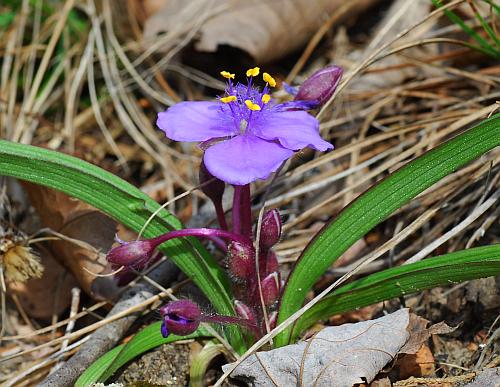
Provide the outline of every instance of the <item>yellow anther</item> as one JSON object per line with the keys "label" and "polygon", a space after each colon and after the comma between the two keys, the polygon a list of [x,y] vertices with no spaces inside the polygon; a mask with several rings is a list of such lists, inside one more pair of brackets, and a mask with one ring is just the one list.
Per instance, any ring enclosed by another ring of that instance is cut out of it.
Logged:
{"label": "yellow anther", "polygon": [[231,73],[227,71],[221,71],[220,73],[224,78],[229,79],[233,79],[235,78],[235,74]]}
{"label": "yellow anther", "polygon": [[269,94],[264,94],[261,99],[264,104],[266,104],[270,101],[271,97]]}
{"label": "yellow anther", "polygon": [[253,111],[260,111],[261,109],[261,107],[257,104],[256,104],[249,100],[245,100],[245,104],[247,107],[249,109]]}
{"label": "yellow anther", "polygon": [[263,80],[267,83],[272,87],[275,87],[276,85],[276,80],[269,74],[265,72],[263,74]]}
{"label": "yellow anther", "polygon": [[254,68],[247,70],[246,75],[248,77],[253,77],[258,76],[259,72],[260,72],[260,68],[258,67],[254,67]]}
{"label": "yellow anther", "polygon": [[229,103],[237,100],[237,97],[233,95],[231,95],[229,96],[220,98],[220,101],[224,103]]}

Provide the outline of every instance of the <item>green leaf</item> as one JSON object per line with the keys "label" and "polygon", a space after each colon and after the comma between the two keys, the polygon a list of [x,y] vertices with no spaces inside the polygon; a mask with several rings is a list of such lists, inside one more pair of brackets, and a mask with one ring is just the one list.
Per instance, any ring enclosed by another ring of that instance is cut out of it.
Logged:
{"label": "green leaf", "polygon": [[[388,177],[378,183],[355,200],[317,234],[309,245],[303,252],[288,280],[281,301],[278,322],[283,322],[301,307],[305,299],[306,294],[313,285],[333,263],[339,257],[360,238],[400,207],[441,179],[500,144],[500,113],[484,121],[475,127],[461,134],[410,162]],[[278,335],[275,342],[277,346],[286,345],[289,341],[291,326]]]}
{"label": "green leaf", "polygon": [[440,286],[445,286],[473,279],[500,275],[500,243],[496,245],[474,248],[423,260],[415,263],[387,269],[367,276],[357,280],[334,291],[317,304],[307,311],[297,320],[293,328],[292,341],[296,340],[299,334],[316,322],[337,314],[401,296]]}
{"label": "green leaf", "polygon": [[[10,176],[42,185],[64,192],[93,206],[119,221],[127,227],[138,232],[153,213],[160,208],[159,204],[135,187],[116,176],[96,166],[74,157],[53,151],[32,146],[0,140],[0,175]],[[161,245],[160,250],[174,262],[204,293],[221,315],[234,315],[227,276],[214,259],[197,239],[193,238],[173,239]],[[183,228],[181,222],[166,210],[162,209],[149,224],[142,236],[151,238],[171,230]],[[227,328],[228,339],[238,353],[245,350],[245,346],[239,327],[233,326]]]}
{"label": "green leaf", "polygon": [[[496,50],[494,46],[493,46],[472,28],[467,25],[457,14],[452,11],[447,9],[444,12],[447,17],[453,22],[459,26],[466,33],[478,43],[480,47],[475,47],[484,53],[496,58],[500,57],[500,52]],[[438,8],[443,7],[442,0],[432,0],[433,4]]]}
{"label": "green leaf", "polygon": [[100,382],[106,382],[108,378],[122,366],[139,355],[148,351],[161,345],[175,342],[181,340],[202,337],[211,337],[211,335],[206,329],[201,327],[190,335],[186,336],[178,336],[171,334],[167,338],[163,338],[160,332],[161,320],[148,326],[137,334],[127,343],[116,347],[102,356],[97,360],[80,376],[76,382],[75,387],[86,387],[93,383]]}

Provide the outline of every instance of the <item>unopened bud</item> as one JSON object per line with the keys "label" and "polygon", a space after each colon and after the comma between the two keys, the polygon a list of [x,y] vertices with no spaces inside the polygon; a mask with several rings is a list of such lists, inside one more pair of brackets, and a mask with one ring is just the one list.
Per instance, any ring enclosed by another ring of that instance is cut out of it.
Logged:
{"label": "unopened bud", "polygon": [[184,336],[194,332],[198,327],[200,323],[202,315],[198,305],[191,301],[187,300],[180,300],[178,301],[174,301],[167,304],[160,308],[160,313],[163,320],[161,328],[162,336],[166,338],[170,333],[182,336]]}
{"label": "unopened bud", "polygon": [[225,188],[225,183],[221,180],[213,176],[208,170],[202,160],[199,170],[199,184],[200,182],[202,192],[210,199],[215,203],[221,203]]}
{"label": "unopened bud", "polygon": [[266,260],[266,273],[268,274],[273,272],[277,272],[279,268],[279,264],[278,259],[275,253],[271,250],[270,249],[267,253]]}
{"label": "unopened bud", "polygon": [[234,301],[235,305],[235,309],[239,317],[243,318],[243,319],[247,320],[253,324],[255,324],[255,317],[253,313],[249,307],[245,304],[238,300]]}
{"label": "unopened bud", "polygon": [[228,261],[228,270],[231,275],[238,279],[247,279],[253,275],[255,271],[255,250],[251,245],[233,241],[228,247],[227,259]]}
{"label": "unopened bud", "polygon": [[262,280],[261,285],[262,293],[265,305],[270,305],[274,303],[278,299],[279,295],[279,276],[277,272],[272,273]]}
{"label": "unopened bud", "polygon": [[269,249],[277,243],[279,242],[281,236],[282,226],[281,218],[278,209],[273,209],[266,212],[262,218],[262,222],[260,236],[260,247],[265,250]]}
{"label": "unopened bud", "polygon": [[127,242],[119,241],[120,245],[110,250],[107,255],[106,258],[110,263],[122,266],[138,267],[148,262],[152,257],[157,244],[154,240],[138,240],[137,241]]}
{"label": "unopened bud", "polygon": [[343,72],[342,68],[332,65],[319,70],[314,73],[302,83],[295,97],[295,101],[317,101],[317,107],[326,103],[335,91],[341,79]]}

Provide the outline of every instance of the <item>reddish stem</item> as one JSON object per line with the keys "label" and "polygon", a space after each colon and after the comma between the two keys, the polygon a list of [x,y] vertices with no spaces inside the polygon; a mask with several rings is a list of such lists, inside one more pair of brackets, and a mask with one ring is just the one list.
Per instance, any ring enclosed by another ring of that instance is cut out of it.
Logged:
{"label": "reddish stem", "polygon": [[154,238],[150,241],[157,246],[169,240],[176,238],[192,236],[198,237],[202,237],[213,240],[217,243],[220,242],[219,238],[227,239],[231,241],[235,241],[244,244],[251,244],[251,240],[242,235],[239,235],[235,233],[224,230],[217,229],[203,228],[195,228],[189,229],[185,229],[172,231]]}
{"label": "reddish stem", "polygon": [[214,204],[215,209],[219,225],[220,225],[221,229],[226,230],[228,230],[228,227],[227,222],[225,216],[224,210],[222,206],[222,202],[213,202]]}

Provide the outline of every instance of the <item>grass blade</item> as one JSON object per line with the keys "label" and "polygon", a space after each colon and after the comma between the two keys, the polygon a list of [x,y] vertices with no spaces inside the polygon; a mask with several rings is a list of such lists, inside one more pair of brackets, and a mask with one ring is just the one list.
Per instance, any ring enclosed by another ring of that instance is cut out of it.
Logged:
{"label": "grass blade", "polygon": [[[138,233],[149,217],[161,206],[137,188],[116,176],[96,166],[74,157],[53,151],[32,146],[0,140],[0,175],[9,176],[39,184],[64,192],[97,208]],[[176,265],[198,285],[220,314],[233,315],[232,300],[230,296],[228,280],[225,274],[218,264],[197,239],[193,238],[172,240],[159,246],[162,252],[174,261]],[[162,209],[150,223],[144,232],[144,237],[151,238],[170,230],[183,228],[181,222],[166,210]],[[238,327],[232,326],[227,329],[228,339],[237,352],[244,350],[245,345]]]}
{"label": "grass blade", "polygon": [[89,367],[78,379],[75,384],[75,387],[86,387],[93,383],[100,382],[105,382],[117,370],[125,364],[139,355],[161,345],[192,338],[205,337],[211,337],[210,333],[205,329],[201,327],[190,335],[181,337],[172,334],[165,338],[162,337],[160,332],[161,320],[148,326],[137,334],[127,343],[116,347],[102,356]]}
{"label": "grass blade", "polygon": [[[393,212],[441,179],[500,144],[500,113],[484,121],[475,127],[463,133],[412,161],[361,195],[320,231],[303,252],[288,280],[281,301],[278,322],[284,321],[301,307],[309,290],[328,268],[338,258],[354,243]],[[276,345],[280,346],[288,344],[291,328],[287,328],[276,337]]]}
{"label": "grass blade", "polygon": [[387,269],[355,281],[336,290],[310,309],[295,322],[292,334],[292,340],[297,339],[298,335],[317,321],[325,319],[333,315],[357,308],[367,306],[378,302],[440,286],[445,286],[473,279],[500,275],[500,243],[496,245],[474,248],[427,259],[415,263]]}

